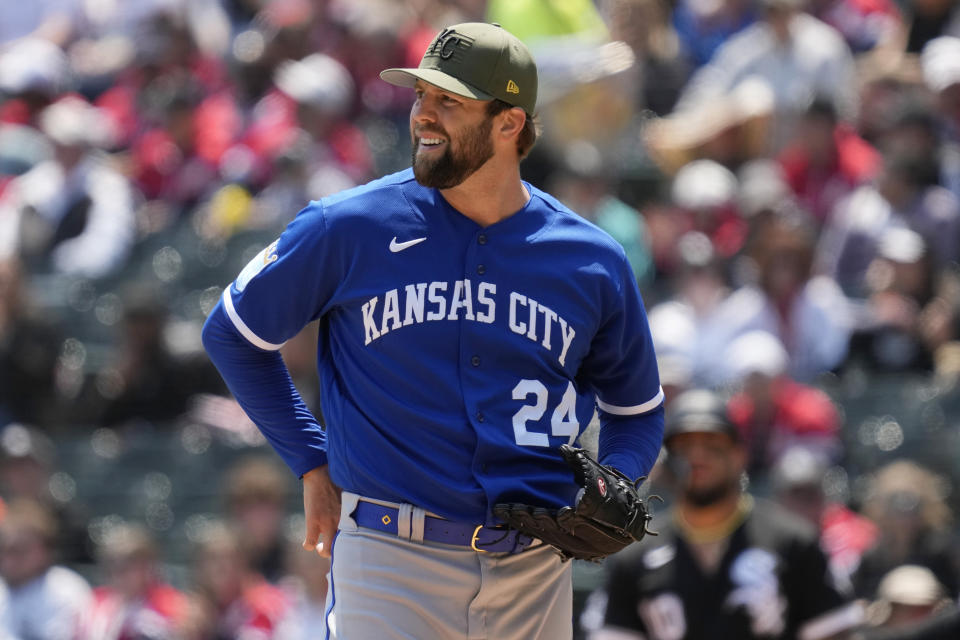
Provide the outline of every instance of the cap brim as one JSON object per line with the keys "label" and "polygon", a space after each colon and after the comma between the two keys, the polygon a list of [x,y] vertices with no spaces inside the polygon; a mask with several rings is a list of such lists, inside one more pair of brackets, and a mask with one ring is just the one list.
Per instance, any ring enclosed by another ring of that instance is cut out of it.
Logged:
{"label": "cap brim", "polygon": [[490,100],[494,97],[442,71],[434,69],[408,68],[389,68],[380,73],[381,79],[393,85],[410,88],[414,87],[418,79],[460,96],[481,100]]}
{"label": "cap brim", "polygon": [[739,432],[734,426],[706,416],[691,416],[680,421],[665,428],[664,437],[664,442],[669,440],[678,435],[690,433],[718,433],[726,435],[737,444],[741,441]]}

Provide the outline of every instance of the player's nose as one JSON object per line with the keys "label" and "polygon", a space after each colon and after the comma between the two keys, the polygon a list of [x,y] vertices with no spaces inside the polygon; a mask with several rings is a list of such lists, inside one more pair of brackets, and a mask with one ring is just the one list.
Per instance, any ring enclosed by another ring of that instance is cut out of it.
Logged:
{"label": "player's nose", "polygon": [[437,113],[434,102],[429,96],[424,95],[414,103],[411,109],[411,121],[416,124],[422,124],[436,122],[437,118]]}
{"label": "player's nose", "polygon": [[416,129],[422,129],[437,122],[435,114],[422,110],[411,114],[411,122],[415,130]]}

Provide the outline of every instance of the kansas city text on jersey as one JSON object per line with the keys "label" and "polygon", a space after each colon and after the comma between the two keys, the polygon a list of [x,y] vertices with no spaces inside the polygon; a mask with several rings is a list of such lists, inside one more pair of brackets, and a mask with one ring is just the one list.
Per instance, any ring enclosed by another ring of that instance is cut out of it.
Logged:
{"label": "kansas city text on jersey", "polygon": [[[364,344],[368,345],[393,330],[427,321],[456,321],[461,319],[489,324],[495,322],[497,310],[497,285],[489,282],[473,283],[469,278],[452,282],[442,281],[411,284],[385,292],[382,296],[375,296],[362,305]],[[576,333],[571,325],[550,308],[523,294],[511,290],[507,298],[509,330],[524,336],[556,354],[559,364],[563,367],[567,353]]]}

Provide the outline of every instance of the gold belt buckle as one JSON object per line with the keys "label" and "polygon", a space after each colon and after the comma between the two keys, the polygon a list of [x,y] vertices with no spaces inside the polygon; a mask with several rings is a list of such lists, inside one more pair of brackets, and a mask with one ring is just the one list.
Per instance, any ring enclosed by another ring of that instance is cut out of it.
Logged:
{"label": "gold belt buckle", "polygon": [[471,549],[478,552],[488,552],[487,550],[479,548],[476,545],[477,540],[478,536],[480,530],[484,528],[484,525],[481,524],[476,527],[472,535],[470,543]]}

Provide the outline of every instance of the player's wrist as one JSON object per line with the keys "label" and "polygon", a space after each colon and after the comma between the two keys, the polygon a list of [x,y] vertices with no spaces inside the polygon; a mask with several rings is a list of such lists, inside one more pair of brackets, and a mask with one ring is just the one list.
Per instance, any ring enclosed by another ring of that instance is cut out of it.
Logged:
{"label": "player's wrist", "polygon": [[305,457],[301,459],[293,470],[301,480],[309,474],[321,468],[326,468],[328,465],[327,451],[315,451],[310,452],[309,457]]}
{"label": "player's wrist", "polygon": [[301,475],[301,480],[306,480],[314,478],[318,476],[323,475],[329,477],[329,466],[325,463],[315,467],[307,471]]}

